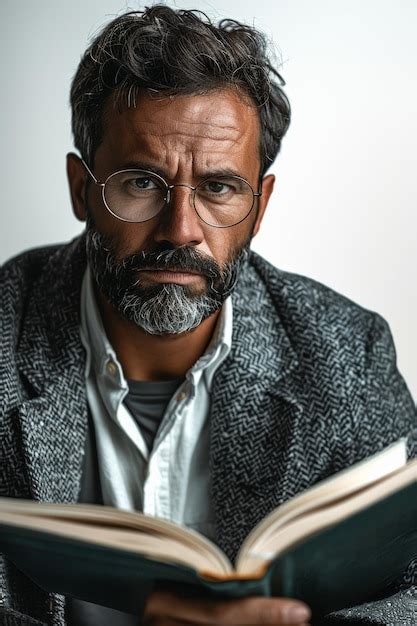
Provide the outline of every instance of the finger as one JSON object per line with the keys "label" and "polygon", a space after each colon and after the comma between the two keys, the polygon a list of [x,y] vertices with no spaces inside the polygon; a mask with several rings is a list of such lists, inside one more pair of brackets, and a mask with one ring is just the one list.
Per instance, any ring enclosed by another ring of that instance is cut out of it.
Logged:
{"label": "finger", "polygon": [[[148,618],[144,621],[141,621],[139,626],[195,626],[195,623],[188,621],[180,621],[167,617],[153,616],[155,617]],[[292,625],[290,626],[312,626],[310,623],[304,622],[303,623]],[[223,626],[224,623],[210,623],[206,626]],[[245,625],[248,626],[260,626],[258,622],[257,624]],[[274,626],[281,626],[279,623]]]}
{"label": "finger", "polygon": [[213,623],[222,621],[225,624],[237,624],[244,626],[249,624],[278,625],[298,625],[309,620],[312,613],[306,604],[294,600],[279,598],[250,597],[247,598],[219,603],[214,604],[212,608],[216,618]]}
{"label": "finger", "polygon": [[297,600],[278,598],[252,597],[234,600],[217,601],[204,599],[192,599],[169,592],[162,591],[151,594],[146,607],[146,614],[165,616],[181,621],[207,625],[212,624],[230,624],[242,626],[249,626],[255,624],[268,624],[297,625],[310,620],[311,612],[307,605]]}

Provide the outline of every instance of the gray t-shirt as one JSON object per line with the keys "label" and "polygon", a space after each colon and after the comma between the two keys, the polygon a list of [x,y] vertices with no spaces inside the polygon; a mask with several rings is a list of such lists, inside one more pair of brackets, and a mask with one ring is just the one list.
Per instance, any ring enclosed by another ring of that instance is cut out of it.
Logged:
{"label": "gray t-shirt", "polygon": [[131,414],[139,425],[140,430],[150,452],[151,451],[159,427],[171,398],[182,383],[184,378],[165,381],[141,381],[127,380],[129,391],[124,401]]}
{"label": "gray t-shirt", "polygon": [[[150,452],[151,450],[159,427],[170,399],[184,379],[176,379],[165,381],[136,381],[128,380],[129,391],[124,401],[130,412],[138,424]],[[94,604],[68,597],[66,605],[66,621],[71,626],[102,626],[107,623],[116,626],[138,626],[138,616],[118,611]],[[103,504],[103,500],[100,485],[99,469],[93,420],[89,414],[89,420],[85,450],[84,463],[79,501],[81,503]]]}

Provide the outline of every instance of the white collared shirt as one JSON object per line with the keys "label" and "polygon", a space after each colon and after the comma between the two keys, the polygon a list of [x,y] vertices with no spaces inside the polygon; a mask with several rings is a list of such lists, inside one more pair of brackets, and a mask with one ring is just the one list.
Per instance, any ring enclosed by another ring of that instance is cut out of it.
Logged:
{"label": "white collared shirt", "polygon": [[81,338],[87,354],[86,371],[87,398],[94,425],[101,487],[104,504],[130,510],[140,510],[147,514],[170,520],[195,529],[210,538],[214,538],[214,523],[209,495],[209,421],[210,391],[214,373],[230,351],[232,336],[232,302],[230,296],[224,302],[214,333],[205,353],[187,372],[185,379],[168,404],[150,454],[137,423],[123,402],[128,392],[128,386],[120,363],[105,333],[94,292],[91,273],[88,267],[83,280],[81,295]]}

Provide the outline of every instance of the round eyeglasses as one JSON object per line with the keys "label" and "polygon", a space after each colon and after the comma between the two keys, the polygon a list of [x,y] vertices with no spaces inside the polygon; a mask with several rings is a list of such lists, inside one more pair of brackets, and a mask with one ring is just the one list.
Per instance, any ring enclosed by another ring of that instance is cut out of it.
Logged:
{"label": "round eyeglasses", "polygon": [[99,182],[83,159],[84,166],[96,185],[102,187],[102,196],[104,204],[113,216],[123,221],[136,223],[147,221],[158,215],[165,205],[170,203],[172,189],[176,187],[185,187],[191,190],[192,205],[200,219],[208,225],[219,228],[231,227],[238,224],[248,217],[254,205],[255,197],[262,196],[262,191],[254,192],[250,184],[244,179],[238,176],[212,176],[203,180],[195,187],[188,184],[180,184],[170,185],[159,175],[147,170],[137,169],[126,169],[114,172],[108,176],[104,182]]}

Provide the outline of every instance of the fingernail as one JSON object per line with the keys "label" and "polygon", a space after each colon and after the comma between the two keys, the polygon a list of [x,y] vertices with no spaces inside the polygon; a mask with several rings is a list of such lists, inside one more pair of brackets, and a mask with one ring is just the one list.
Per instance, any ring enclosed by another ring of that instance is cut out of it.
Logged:
{"label": "fingernail", "polygon": [[287,606],[283,612],[284,623],[289,624],[295,624],[305,622],[311,618],[311,612],[307,605],[297,604]]}

